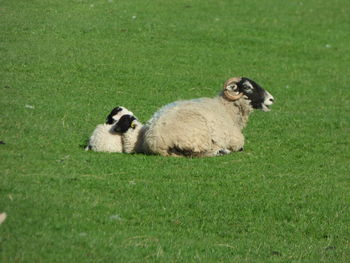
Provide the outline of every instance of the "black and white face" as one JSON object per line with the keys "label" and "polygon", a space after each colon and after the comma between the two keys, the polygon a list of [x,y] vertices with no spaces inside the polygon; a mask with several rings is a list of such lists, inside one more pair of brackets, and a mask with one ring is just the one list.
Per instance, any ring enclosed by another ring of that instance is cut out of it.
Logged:
{"label": "black and white face", "polygon": [[268,107],[274,103],[274,98],[270,93],[265,90],[258,84],[252,80],[249,79],[245,77],[242,77],[240,81],[236,83],[240,92],[249,100],[251,104],[254,109],[260,109],[264,111],[268,111],[271,109]]}
{"label": "black and white face", "polygon": [[135,126],[133,126],[133,123],[136,119],[137,118],[132,115],[128,114],[126,114],[122,116],[121,117],[118,121],[114,126],[113,130],[118,133],[123,133],[127,132],[129,128],[135,128]]}
{"label": "black and white face", "polygon": [[111,125],[115,123],[124,115],[128,114],[132,115],[134,114],[125,108],[126,107],[119,106],[113,109],[107,117],[106,120],[106,124],[110,124]]}

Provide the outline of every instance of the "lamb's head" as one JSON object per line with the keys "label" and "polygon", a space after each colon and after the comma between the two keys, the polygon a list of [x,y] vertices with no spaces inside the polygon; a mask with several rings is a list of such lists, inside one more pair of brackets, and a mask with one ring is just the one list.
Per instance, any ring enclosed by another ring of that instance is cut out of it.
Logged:
{"label": "lamb's head", "polygon": [[245,77],[234,77],[236,78],[231,78],[226,81],[224,85],[224,90],[223,94],[226,99],[233,101],[240,99],[242,97],[250,101],[251,106],[255,109],[260,109],[264,111],[270,111],[269,106],[274,103],[274,99],[272,95],[261,87],[261,86],[252,80]]}
{"label": "lamb's head", "polygon": [[114,131],[118,133],[124,133],[128,131],[129,129],[130,128],[135,129],[135,128],[137,124],[137,120],[135,116],[128,114],[124,114],[126,115],[121,116],[119,120],[114,126]]}
{"label": "lamb's head", "polygon": [[134,114],[125,108],[126,107],[119,106],[113,109],[107,117],[106,120],[106,124],[110,124],[111,125],[119,121],[119,120],[122,116],[127,114],[132,115]]}

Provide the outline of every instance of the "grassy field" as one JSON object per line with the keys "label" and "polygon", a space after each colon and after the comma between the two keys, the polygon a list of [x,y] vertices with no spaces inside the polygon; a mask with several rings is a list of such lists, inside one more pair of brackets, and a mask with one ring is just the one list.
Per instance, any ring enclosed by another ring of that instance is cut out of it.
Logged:
{"label": "grassy field", "polygon": [[[303,1],[255,0],[242,1],[216,0],[203,1],[195,0],[0,0],[0,108],[0,213],[6,212],[7,218],[0,226],[0,262],[211,262],[350,262],[350,15],[350,2],[346,0],[307,0]],[[85,152],[83,146],[96,124],[101,123],[114,106],[122,105],[130,109],[143,121],[147,121],[159,107],[174,100],[216,96],[225,80],[233,76],[251,77],[275,96],[276,103],[270,113],[254,112],[244,133],[246,137],[245,151],[222,157],[196,159]]]}

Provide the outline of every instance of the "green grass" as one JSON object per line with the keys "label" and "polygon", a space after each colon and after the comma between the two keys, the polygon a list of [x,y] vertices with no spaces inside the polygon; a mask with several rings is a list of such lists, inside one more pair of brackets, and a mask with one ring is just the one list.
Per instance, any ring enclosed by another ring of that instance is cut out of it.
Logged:
{"label": "green grass", "polygon": [[[0,99],[1,105],[0,138],[5,144],[0,145],[0,212],[7,212],[7,219],[0,227],[0,262],[338,262],[350,262],[350,100],[349,77],[350,46],[349,23],[350,3],[346,0],[269,1],[189,0],[176,1],[106,0],[0,0]],[[96,125],[102,122],[113,106],[122,105],[132,110],[144,122],[161,106],[175,100],[217,95],[227,77],[240,76],[251,77],[274,95],[276,103],[270,113],[254,112],[244,133],[246,137],[245,152],[222,157],[194,159],[84,152],[82,146]]]}

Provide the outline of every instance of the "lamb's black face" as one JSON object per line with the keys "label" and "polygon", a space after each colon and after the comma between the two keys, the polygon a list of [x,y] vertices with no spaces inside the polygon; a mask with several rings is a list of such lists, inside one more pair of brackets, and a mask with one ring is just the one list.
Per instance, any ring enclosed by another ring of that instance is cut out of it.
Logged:
{"label": "lamb's black face", "polygon": [[115,125],[114,127],[114,131],[119,133],[123,133],[127,132],[130,127],[132,127],[132,122],[137,119],[133,116],[128,114],[124,115],[123,115]]}
{"label": "lamb's black face", "polygon": [[264,111],[269,111],[269,107],[272,103],[273,105],[274,100],[273,96],[268,92],[263,89],[262,87],[252,80],[249,79],[245,77],[242,77],[240,81],[237,84],[239,91],[243,93],[247,98],[250,102],[253,108],[256,109],[261,109]]}

